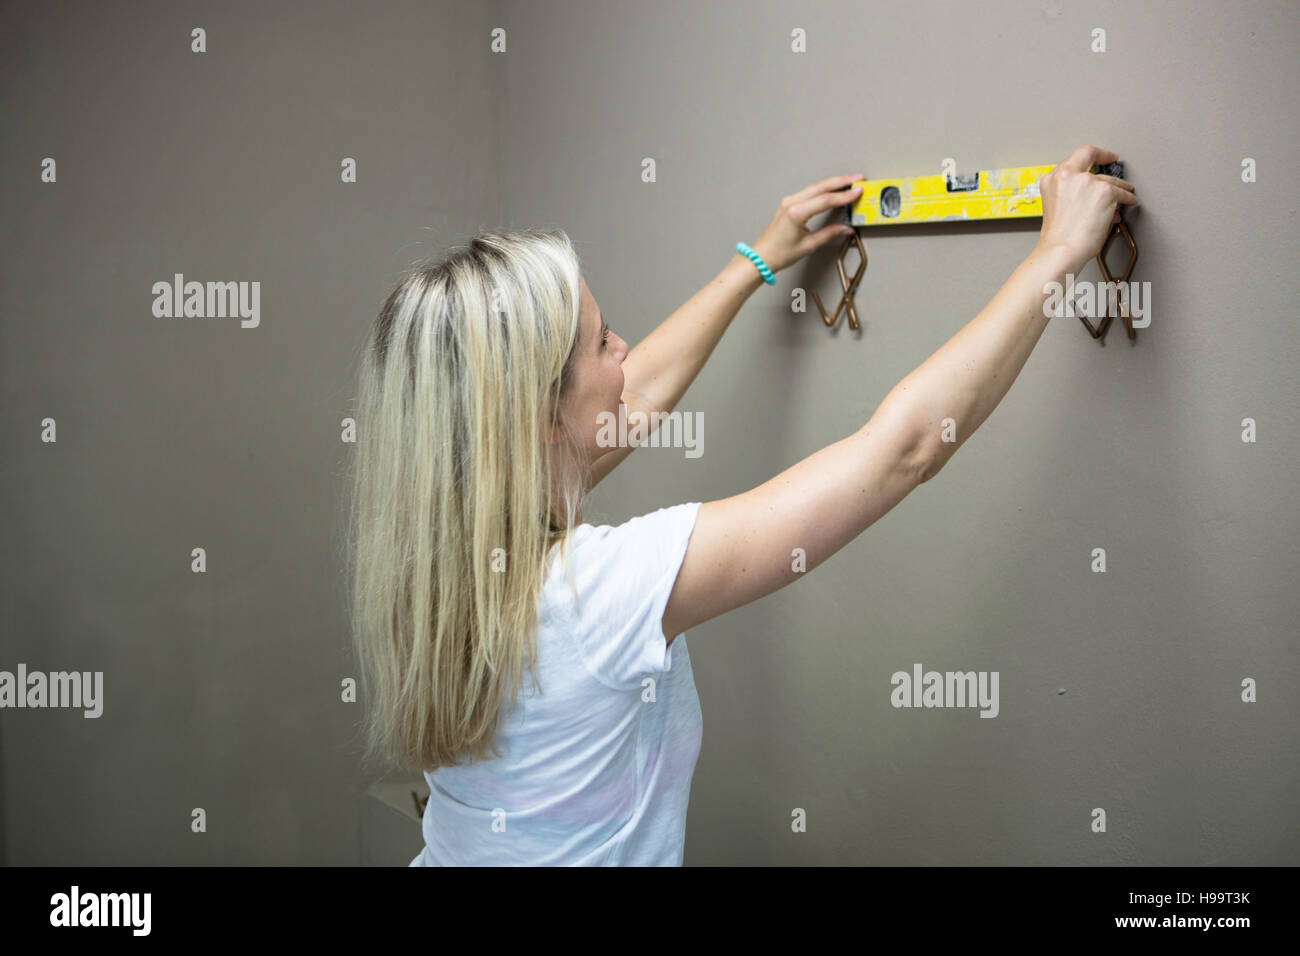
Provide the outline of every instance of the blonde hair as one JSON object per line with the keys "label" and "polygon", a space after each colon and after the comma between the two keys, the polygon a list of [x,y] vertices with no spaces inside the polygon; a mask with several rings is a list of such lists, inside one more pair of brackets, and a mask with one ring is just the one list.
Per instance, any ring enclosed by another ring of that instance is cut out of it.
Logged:
{"label": "blonde hair", "polygon": [[[433,770],[444,765],[499,756],[493,744],[507,687],[514,707],[525,657],[535,676],[537,607],[551,545],[559,543],[567,570],[566,535],[576,522],[590,458],[561,412],[579,335],[580,263],[572,242],[563,231],[481,232],[439,263],[426,263],[401,281],[377,315],[361,359],[349,534],[353,641],[361,663],[367,751],[381,753],[405,769]],[[554,427],[558,445],[545,440]]]}

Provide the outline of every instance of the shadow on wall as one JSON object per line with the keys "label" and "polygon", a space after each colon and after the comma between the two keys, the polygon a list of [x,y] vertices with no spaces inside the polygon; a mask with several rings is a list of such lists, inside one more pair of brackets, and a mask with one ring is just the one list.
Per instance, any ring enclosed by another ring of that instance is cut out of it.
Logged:
{"label": "shadow on wall", "polygon": [[428,796],[427,782],[421,778],[377,782],[367,790],[362,810],[361,829],[362,866],[407,866],[422,851],[424,844],[421,826],[423,805]]}

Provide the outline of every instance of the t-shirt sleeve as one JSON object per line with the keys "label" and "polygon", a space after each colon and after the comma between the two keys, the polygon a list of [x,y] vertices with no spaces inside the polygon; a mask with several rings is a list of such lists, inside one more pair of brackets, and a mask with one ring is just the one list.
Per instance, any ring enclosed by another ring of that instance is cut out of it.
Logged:
{"label": "t-shirt sleeve", "polygon": [[575,630],[579,650],[592,674],[609,686],[619,690],[639,688],[643,679],[670,669],[672,650],[662,631],[662,618],[686,552],[701,502],[691,502],[663,508],[616,526],[588,526],[570,556],[577,590]]}

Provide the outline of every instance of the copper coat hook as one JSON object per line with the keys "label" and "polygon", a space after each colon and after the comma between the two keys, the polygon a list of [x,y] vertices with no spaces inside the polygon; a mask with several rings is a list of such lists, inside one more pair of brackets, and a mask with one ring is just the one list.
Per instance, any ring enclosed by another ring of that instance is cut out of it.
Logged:
{"label": "copper coat hook", "polygon": [[[821,302],[816,290],[812,290],[812,296],[827,327],[833,327],[837,321],[842,310],[847,306],[848,320],[851,330],[859,330],[859,322],[853,305],[853,294],[865,273],[867,265],[867,254],[856,228],[853,228],[851,234],[845,238],[837,256],[837,266],[843,291],[841,299],[833,315],[828,315]],[[860,264],[852,279],[848,278],[844,264],[845,255],[855,244],[860,256]]]}
{"label": "copper coat hook", "polygon": [[[1128,227],[1122,207],[1118,207],[1119,221],[1112,225],[1097,255],[1097,264],[1109,290],[1123,285],[1123,293],[1118,295],[1118,308],[1108,307],[1099,327],[1089,323],[1087,316],[1079,316],[1089,335],[1105,344],[1105,339],[1115,312],[1119,312],[1131,341],[1138,342],[1138,333],[1128,312],[1128,281],[1138,261],[1138,245]],[[844,291],[832,315],[828,315],[819,295],[813,289],[813,299],[828,328],[833,328],[840,318],[840,312],[849,309],[849,329],[858,329],[858,315],[853,306],[853,295],[867,270],[867,251],[853,223],[854,212],[866,200],[864,196],[845,208],[853,232],[846,236],[834,263],[840,274],[840,285]],[[1106,252],[1117,235],[1126,242],[1130,253],[1125,270],[1117,279],[1106,266]],[[879,202],[885,221],[904,221],[898,218],[898,188],[893,187],[894,203],[892,209],[887,207],[888,190],[881,191]],[[854,245],[858,247],[859,263],[851,281],[844,267],[844,257]],[[1096,166],[1097,172],[1123,178],[1123,162]],[[978,219],[1014,219],[1028,214],[1021,212],[1001,212],[983,216]],[[1033,169],[992,170],[996,173],[1028,173]],[[905,221],[921,221],[927,218],[922,214],[922,219],[909,219]],[[933,205],[937,199],[923,200]],[[979,183],[979,173],[974,182]]]}
{"label": "copper coat hook", "polygon": [[[1127,284],[1138,257],[1138,248],[1120,210],[1118,223],[1113,225],[1097,256],[1098,265],[1103,278],[1108,285],[1118,283],[1124,285],[1124,292],[1118,294],[1120,316],[1126,328],[1128,339],[1136,341],[1136,334],[1129,311]],[[1105,254],[1111,242],[1116,236],[1121,236],[1129,247],[1131,255],[1121,277],[1117,279],[1110,274],[1105,261]],[[1094,339],[1100,339],[1104,342],[1104,337],[1112,320],[1115,309],[1108,306],[1099,327],[1093,326],[1084,315],[1078,316]]]}

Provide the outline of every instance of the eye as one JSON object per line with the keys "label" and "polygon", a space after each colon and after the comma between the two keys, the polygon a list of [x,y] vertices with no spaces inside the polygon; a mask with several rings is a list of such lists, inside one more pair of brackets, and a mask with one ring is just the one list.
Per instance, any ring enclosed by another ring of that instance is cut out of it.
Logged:
{"label": "eye", "polygon": [[607,326],[602,333],[602,348],[606,347],[607,342],[610,331]]}

